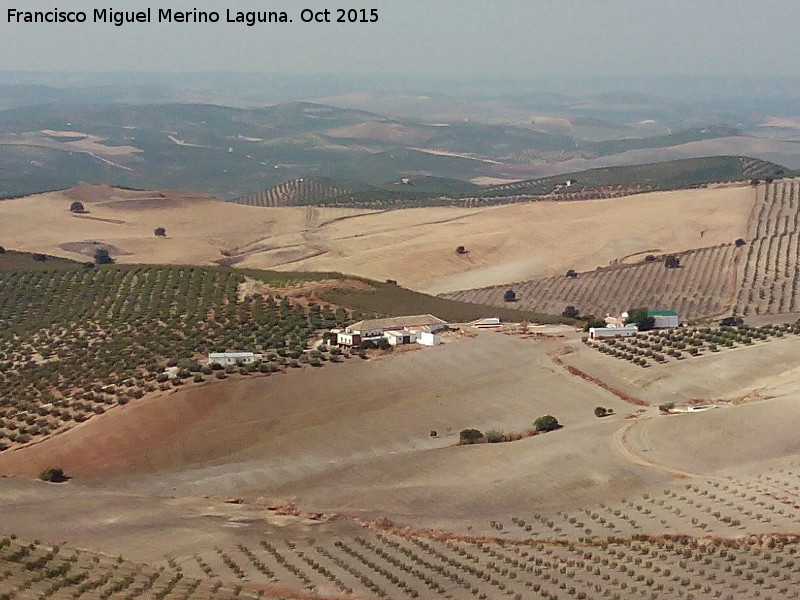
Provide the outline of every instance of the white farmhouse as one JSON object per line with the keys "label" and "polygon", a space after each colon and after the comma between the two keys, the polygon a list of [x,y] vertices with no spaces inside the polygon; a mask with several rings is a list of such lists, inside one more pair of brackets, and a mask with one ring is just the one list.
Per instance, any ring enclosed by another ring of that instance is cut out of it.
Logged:
{"label": "white farmhouse", "polygon": [[378,319],[371,319],[359,321],[347,327],[345,331],[361,335],[362,339],[377,338],[383,337],[384,332],[401,330],[416,331],[424,330],[434,333],[441,331],[446,330],[448,326],[447,322],[432,315],[431,314],[421,315],[406,316]]}

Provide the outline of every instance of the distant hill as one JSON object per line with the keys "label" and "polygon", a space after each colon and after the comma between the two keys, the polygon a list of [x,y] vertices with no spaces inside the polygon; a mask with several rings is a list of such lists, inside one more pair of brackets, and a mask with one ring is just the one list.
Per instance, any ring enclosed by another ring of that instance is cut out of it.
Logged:
{"label": "distant hill", "polygon": [[[601,168],[495,186],[484,191],[482,197],[507,197],[515,194],[540,195],[560,193],[566,196],[580,190],[591,190],[611,186],[639,186],[647,190],[665,190],[696,186],[714,182],[781,176],[788,173],[788,169],[779,165],[758,159],[736,156],[721,156],[717,157],[694,158],[627,166]],[[558,187],[566,181],[574,181],[569,187]]]}
{"label": "distant hill", "polygon": [[[83,96],[62,96],[48,89],[42,90],[42,100],[53,103],[0,110],[0,198],[63,189],[89,183],[144,189],[188,189],[227,200],[243,198],[293,180],[313,178],[357,182],[319,195],[301,193],[306,204],[335,198],[340,205],[364,206],[371,201],[372,186],[386,190],[376,198],[381,207],[429,205],[429,196],[451,198],[512,196],[505,187],[483,191],[470,185],[472,181],[525,179],[570,169],[570,161],[584,164],[597,160],[626,163],[654,162],[651,152],[721,139],[717,151],[746,140],[736,128],[713,126],[637,138],[635,128],[603,127],[604,135],[629,136],[625,139],[582,139],[590,134],[585,126],[573,126],[569,120],[544,118],[500,124],[459,119],[451,122],[433,123],[307,102],[294,102],[250,110],[207,104],[128,104],[104,102],[101,94],[96,104],[77,103]],[[723,163],[688,162],[683,172],[648,173],[643,166],[628,172],[600,169],[587,178],[587,186],[639,184],[645,189],[665,189],[743,176],[741,168],[718,157]],[[552,192],[559,179],[533,179],[523,193]],[[393,183],[410,178],[414,185],[399,191]],[[36,94],[37,88],[23,88],[26,98]],[[689,149],[688,156],[703,151]],[[272,201],[254,199],[256,204]]]}
{"label": "distant hill", "polygon": [[319,203],[323,204],[333,198],[363,190],[371,187],[364,184],[326,178],[310,177],[287,181],[267,189],[232,200],[233,203],[263,207],[294,206]]}
{"label": "distant hill", "polygon": [[390,202],[407,203],[421,202],[433,196],[459,196],[473,194],[481,190],[480,186],[459,180],[429,176],[424,176],[419,178],[405,178],[378,186],[350,181],[319,177],[312,177],[290,180],[259,192],[231,200],[232,203],[265,207],[341,204],[376,203]]}
{"label": "distant hill", "polygon": [[[327,193],[306,194],[296,203],[355,208],[370,208],[383,209],[428,206],[453,206],[474,207],[543,200],[585,200],[616,197],[638,193],[698,187],[712,183],[781,177],[791,174],[785,167],[759,159],[735,156],[696,158],[629,166],[601,168],[481,188],[468,183],[430,178],[421,180],[418,185],[370,187],[351,184],[351,189],[339,194],[340,187],[330,186]],[[258,196],[280,197],[283,188],[279,186],[263,192]],[[442,184],[435,189],[426,188],[423,181],[438,181]],[[236,200],[242,204],[252,202]]]}

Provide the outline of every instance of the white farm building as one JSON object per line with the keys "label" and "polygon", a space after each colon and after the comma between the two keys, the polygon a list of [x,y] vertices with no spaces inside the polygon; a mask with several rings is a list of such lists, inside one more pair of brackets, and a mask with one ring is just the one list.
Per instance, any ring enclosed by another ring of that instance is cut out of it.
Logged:
{"label": "white farm building", "polygon": [[624,325],[626,326],[614,327],[593,327],[589,328],[589,335],[590,339],[604,339],[636,336],[638,332],[636,325]]}
{"label": "white farm building", "polygon": [[222,352],[218,353],[210,353],[208,359],[208,364],[211,365],[217,364],[218,365],[225,366],[243,364],[250,364],[262,361],[263,355],[259,353],[247,352]]}
{"label": "white farm building", "polygon": [[648,317],[654,317],[654,328],[658,329],[673,328],[679,327],[679,316],[677,312],[669,310],[659,310],[655,311],[648,311]]}
{"label": "white farm building", "polygon": [[428,314],[376,319],[369,319],[356,322],[337,333],[337,343],[344,346],[356,346],[365,341],[375,341],[385,338],[390,345],[402,345],[416,342],[425,345],[438,345],[440,339],[436,334],[449,328],[447,322],[432,315]]}

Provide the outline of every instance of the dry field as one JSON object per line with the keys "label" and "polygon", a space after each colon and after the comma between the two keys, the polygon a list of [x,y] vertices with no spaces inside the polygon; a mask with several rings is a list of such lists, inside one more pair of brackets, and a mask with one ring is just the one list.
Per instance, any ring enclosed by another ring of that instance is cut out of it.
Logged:
{"label": "dry field", "polygon": [[800,307],[798,284],[800,275],[800,180],[786,180],[752,188],[756,198],[741,238],[747,243],[740,247],[733,245],[735,238],[721,244],[678,253],[681,264],[680,269],[665,269],[663,261],[643,262],[645,252],[635,257],[636,264],[621,264],[582,273],[575,279],[558,276],[450,293],[445,296],[464,301],[503,306],[505,290],[512,289],[517,293],[518,307],[539,312],[559,313],[568,305],[574,305],[584,314],[604,315],[609,312],[620,312],[636,306],[676,309],[682,318],[691,319],[719,316],[731,313],[750,317],[762,315],[796,313]]}
{"label": "dry field", "polygon": [[[110,253],[122,263],[208,264],[223,258],[240,266],[291,270],[338,271],[382,280],[395,279],[408,288],[435,293],[556,275],[571,269],[586,271],[647,251],[674,252],[727,243],[745,234],[747,218],[753,206],[753,190],[747,187],[664,192],[585,202],[544,202],[471,209],[437,207],[384,212],[325,208],[259,208],[223,203],[195,195],[165,192],[164,199],[153,193],[150,198],[110,188],[90,187],[68,193],[58,192],[0,202],[0,239],[5,247],[75,258],[93,252],[94,241],[114,247]],[[89,214],[73,215],[67,211],[72,200],[84,198]],[[167,239],[153,236],[154,227],[166,227]],[[469,253],[456,257],[454,250],[464,244]]]}
{"label": "dry field", "polygon": [[[797,518],[800,507],[800,447],[795,430],[800,390],[794,358],[800,342],[794,337],[643,370],[585,348],[579,335],[564,329],[542,338],[490,332],[454,340],[442,347],[285,376],[225,382],[128,405],[35,446],[0,456],[0,473],[32,474],[57,460],[74,479],[60,486],[14,477],[0,480],[0,531],[17,533],[24,542],[0,537],[0,593],[15,592],[17,597],[92,598],[199,598],[263,595],[274,598],[543,598],[547,599],[798,598],[800,570]],[[564,429],[511,443],[453,447],[461,427],[517,431],[545,412],[558,416]],[[661,415],[650,405],[668,398],[680,403],[716,401],[719,408],[696,414]],[[639,407],[565,369],[573,365],[614,388],[638,395]],[[613,407],[615,415],[599,419],[592,414],[595,406]],[[55,554],[49,545],[26,543],[36,539],[67,544]]]}

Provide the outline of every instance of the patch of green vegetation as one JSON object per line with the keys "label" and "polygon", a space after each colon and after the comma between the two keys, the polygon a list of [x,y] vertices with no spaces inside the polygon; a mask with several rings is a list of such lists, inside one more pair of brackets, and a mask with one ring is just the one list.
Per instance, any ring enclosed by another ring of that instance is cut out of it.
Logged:
{"label": "patch of green vegetation", "polygon": [[[284,369],[294,359],[303,358],[303,348],[317,330],[343,324],[349,320],[348,312],[310,304],[305,307],[283,298],[252,296],[239,301],[238,288],[245,274],[228,268],[116,265],[87,268],[78,265],[59,268],[0,271],[0,450],[45,436],[158,389],[170,389],[212,374],[210,368],[200,364],[211,351],[241,351],[264,352],[266,359],[259,368],[263,373]],[[165,365],[179,367],[175,376],[164,374]],[[244,375],[257,367],[248,365],[236,371]],[[268,281],[271,274],[260,274]]]}

